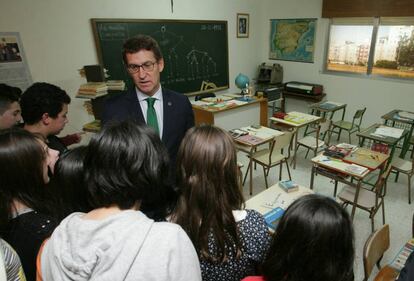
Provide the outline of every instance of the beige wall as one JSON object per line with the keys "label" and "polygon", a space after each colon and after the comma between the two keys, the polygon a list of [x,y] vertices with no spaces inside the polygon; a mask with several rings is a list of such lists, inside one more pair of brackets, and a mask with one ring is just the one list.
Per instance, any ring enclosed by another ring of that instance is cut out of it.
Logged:
{"label": "beige wall", "polygon": [[[263,35],[260,39],[264,44],[268,44],[270,28],[269,19],[276,18],[318,18],[317,30],[315,46],[315,58],[313,64],[282,61],[268,60],[268,46],[265,47],[260,55],[260,60],[266,61],[270,63],[279,63],[283,65],[284,71],[284,81],[300,81],[316,83],[324,85],[325,91],[328,95],[328,99],[335,101],[347,103],[347,119],[351,118],[356,109],[366,106],[367,110],[364,119],[363,126],[367,126],[375,122],[381,122],[380,117],[391,110],[396,108],[414,111],[414,82],[404,82],[393,80],[349,77],[322,73],[325,48],[325,43],[327,39],[329,21],[326,19],[321,19],[321,14],[322,0],[292,0],[288,1],[280,0],[262,0],[259,15],[262,19],[259,29],[264,30]],[[303,102],[289,99],[287,103],[287,110],[307,110],[307,104]]]}
{"label": "beige wall", "polygon": [[[389,81],[357,78],[321,74],[328,21],[324,19],[320,19],[322,0],[202,0],[174,0],[174,13],[171,12],[170,0],[43,0],[18,0],[12,1],[0,0],[0,32],[20,32],[33,81],[46,81],[63,87],[73,98],[79,86],[84,81],[76,71],[84,65],[97,63],[97,57],[89,18],[196,19],[227,20],[229,36],[230,92],[235,92],[234,77],[240,72],[255,77],[257,65],[263,61],[281,63],[284,68],[284,81],[296,80],[323,84],[330,99],[349,103],[347,112],[351,114],[356,108],[363,105],[367,106],[366,124],[379,121],[380,115],[394,108],[414,109],[414,84]],[[269,22],[270,18],[318,18],[315,63],[311,64],[268,60]],[[83,100],[73,99],[69,113],[70,122],[65,131],[69,132],[81,130],[82,124],[92,119],[82,107]],[[236,13],[250,13],[250,37],[246,39],[236,39]],[[297,109],[306,110],[306,103],[288,100],[288,109]]]}

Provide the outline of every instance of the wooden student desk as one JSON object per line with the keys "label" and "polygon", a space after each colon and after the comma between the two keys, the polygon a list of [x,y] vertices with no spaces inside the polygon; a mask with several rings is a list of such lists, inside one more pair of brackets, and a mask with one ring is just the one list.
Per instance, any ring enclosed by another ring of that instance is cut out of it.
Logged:
{"label": "wooden student desk", "polygon": [[[238,104],[234,103],[233,105],[225,106],[219,106],[222,104],[218,103],[214,105],[200,105],[193,103],[192,106],[195,118],[195,125],[206,124],[212,124],[227,130],[255,124],[259,124],[263,126],[267,126],[268,113],[267,112],[268,102],[266,98],[260,98],[252,97],[251,100],[243,104]],[[230,104],[232,100],[223,101],[223,103]]]}
{"label": "wooden student desk", "polygon": [[[336,111],[342,110],[342,115],[341,120],[344,120],[345,113],[347,104],[335,102],[333,101],[323,101],[325,102],[321,102],[310,105],[309,107],[311,110],[311,114],[313,115],[322,116],[323,118],[327,118],[331,120],[332,120],[334,115]],[[328,113],[329,114],[331,115],[327,117]]]}
{"label": "wooden student desk", "polygon": [[287,193],[281,189],[277,183],[246,201],[245,205],[246,209],[253,209],[257,211],[263,215],[275,208],[279,207],[285,210],[287,209],[287,207],[297,199],[305,195],[309,194],[313,194],[314,192],[308,188],[303,186],[299,186],[299,190],[297,191]]}
{"label": "wooden student desk", "polygon": [[[369,127],[363,131],[359,132],[357,132],[357,136],[359,137],[359,146],[364,146],[365,139],[366,140],[371,140],[376,143],[382,143],[387,144],[390,148],[390,161],[391,161],[397,145],[399,141],[403,140],[408,143],[410,135],[408,135],[409,131],[406,129],[403,130],[403,132],[400,137],[397,138],[388,136],[387,137],[376,135],[373,133],[377,130],[376,129],[385,125],[378,124],[374,124]],[[403,149],[401,152],[400,157],[404,158],[404,153],[407,151]]]}
{"label": "wooden student desk", "polygon": [[396,109],[389,112],[381,117],[384,121],[384,125],[387,125],[393,127],[404,128],[408,130],[408,136],[404,141],[402,145],[402,149],[400,157],[404,158],[407,151],[408,151],[410,144],[410,139],[413,134],[414,128],[414,118],[410,118],[400,117],[399,113],[403,114],[406,113],[413,114],[413,117],[414,117],[414,112],[405,111],[405,110]]}
{"label": "wooden student desk", "polygon": [[240,129],[248,131],[250,135],[256,136],[261,139],[261,141],[253,144],[252,143],[248,143],[237,138],[234,138],[235,143],[236,142],[238,150],[248,154],[249,158],[249,180],[250,178],[249,187],[249,194],[252,195],[253,182],[252,178],[253,172],[253,162],[252,157],[258,146],[272,142],[275,137],[285,134],[284,133],[267,127],[261,126],[261,129],[254,129],[250,127],[244,127]]}
{"label": "wooden student desk", "polygon": [[299,112],[290,112],[286,115],[290,116],[294,116],[297,117],[297,121],[293,122],[291,120],[293,119],[283,119],[272,117],[271,116],[270,120],[275,123],[280,123],[291,128],[295,129],[296,131],[294,135],[294,143],[293,148],[294,150],[292,162],[293,164],[293,169],[297,168],[296,167],[296,154],[298,139],[298,130],[303,127],[307,126],[311,124],[317,123],[323,118],[321,117]]}
{"label": "wooden student desk", "polygon": [[[382,166],[389,159],[389,155],[379,153],[372,151],[372,154],[367,156],[372,159],[376,159],[375,163],[371,160],[363,166],[369,167],[372,169],[368,169],[363,173],[358,175],[347,170],[347,168],[351,163],[342,161],[344,160],[324,156],[322,153],[311,159],[312,163],[313,163],[311,176],[310,189],[313,189],[314,183],[314,176],[319,174],[334,180],[335,185],[334,194],[334,198],[336,195],[338,181],[356,188],[355,197],[352,206],[351,218],[353,219],[356,209],[360,189],[364,179],[375,170]],[[369,149],[359,148],[363,150],[364,153],[368,153]],[[356,161],[353,163],[362,165],[361,161]],[[377,156],[381,154],[381,158]],[[358,150],[354,151],[358,153]]]}
{"label": "wooden student desk", "polygon": [[[315,103],[309,106],[312,115],[321,116],[330,120],[333,120],[333,117],[336,111],[342,110],[342,115],[341,120],[344,120],[346,109],[347,104],[335,102],[333,101],[322,101],[324,102]],[[308,133],[309,126],[306,126],[305,133],[304,131],[304,136],[313,132],[315,131],[312,131]],[[324,139],[327,133],[327,132],[326,132],[323,137]]]}

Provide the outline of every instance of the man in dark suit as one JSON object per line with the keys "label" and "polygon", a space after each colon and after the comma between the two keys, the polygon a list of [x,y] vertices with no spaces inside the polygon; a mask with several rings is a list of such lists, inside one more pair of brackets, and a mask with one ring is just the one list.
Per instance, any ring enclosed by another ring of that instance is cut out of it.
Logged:
{"label": "man in dark suit", "polygon": [[152,37],[144,35],[140,35],[129,39],[123,44],[123,59],[127,70],[134,82],[135,87],[129,90],[124,94],[119,95],[107,101],[104,107],[102,121],[104,125],[109,121],[115,121],[134,120],[152,127],[159,133],[161,139],[167,148],[170,156],[171,166],[174,170],[178,148],[187,130],[194,125],[194,116],[190,102],[186,96],[161,87],[160,82],[160,74],[164,68],[164,61],[158,44]]}

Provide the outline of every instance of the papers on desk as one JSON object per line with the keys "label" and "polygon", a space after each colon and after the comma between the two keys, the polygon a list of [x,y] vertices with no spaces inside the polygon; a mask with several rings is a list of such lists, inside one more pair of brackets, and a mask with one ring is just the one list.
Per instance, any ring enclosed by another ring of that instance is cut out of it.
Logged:
{"label": "papers on desk", "polygon": [[196,101],[191,101],[192,106],[193,105],[200,106],[207,106],[212,104],[211,102],[207,102],[200,100]]}
{"label": "papers on desk", "polygon": [[238,94],[222,94],[225,96],[232,98],[238,98],[242,95]]}
{"label": "papers on desk", "polygon": [[345,170],[353,174],[360,175],[361,175],[367,171],[368,169],[362,166],[355,164],[350,164],[352,165],[348,165]]}
{"label": "papers on desk", "polygon": [[401,137],[404,131],[403,129],[396,128],[384,126],[381,126],[377,128],[374,133],[371,134],[371,135],[383,137],[388,137],[397,138],[397,139]]}
{"label": "papers on desk", "polygon": [[273,198],[269,198],[265,201],[263,202],[262,206],[266,208],[273,209],[279,207],[283,209],[286,209],[296,198],[291,197],[293,196],[287,196],[287,195],[283,193],[279,193]]}
{"label": "papers on desk", "polygon": [[398,112],[399,117],[402,118],[412,120],[414,120],[414,113],[405,111],[402,111]]}
{"label": "papers on desk", "polygon": [[221,95],[220,96],[212,97],[203,98],[202,101],[203,101],[211,103],[215,103],[231,100],[232,98],[227,96]]}
{"label": "papers on desk", "polygon": [[301,124],[309,122],[319,118],[318,116],[311,115],[303,113],[297,112],[289,112],[283,119],[292,123]]}
{"label": "papers on desk", "polygon": [[268,140],[268,139],[276,137],[285,134],[282,132],[277,130],[262,126],[260,126],[260,129],[256,129],[249,126],[250,127],[245,127],[239,128],[243,131],[247,131],[250,134],[260,138],[264,140]]}
{"label": "papers on desk", "polygon": [[229,104],[240,105],[247,104],[248,102],[249,101],[244,101],[232,99],[232,100],[227,101],[226,104],[229,105]]}
{"label": "papers on desk", "polygon": [[331,110],[344,105],[343,103],[334,102],[330,101],[326,101],[326,102],[319,104],[319,107],[323,109],[330,110]]}

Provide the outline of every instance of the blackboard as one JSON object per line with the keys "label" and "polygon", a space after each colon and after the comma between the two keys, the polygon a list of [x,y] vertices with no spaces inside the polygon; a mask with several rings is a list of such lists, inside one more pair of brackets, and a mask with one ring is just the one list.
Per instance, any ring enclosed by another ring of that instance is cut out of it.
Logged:
{"label": "blackboard", "polygon": [[122,45],[126,39],[139,34],[146,34],[151,36],[159,43],[165,62],[165,66],[161,76],[161,84],[167,88],[185,94],[193,94],[208,91],[200,91],[201,87],[207,83],[214,83],[217,87],[216,91],[229,88],[228,44],[227,21],[177,20],[145,20],[123,19],[91,19],[99,61],[108,71],[111,80],[125,80],[130,86],[132,82],[122,62]]}

